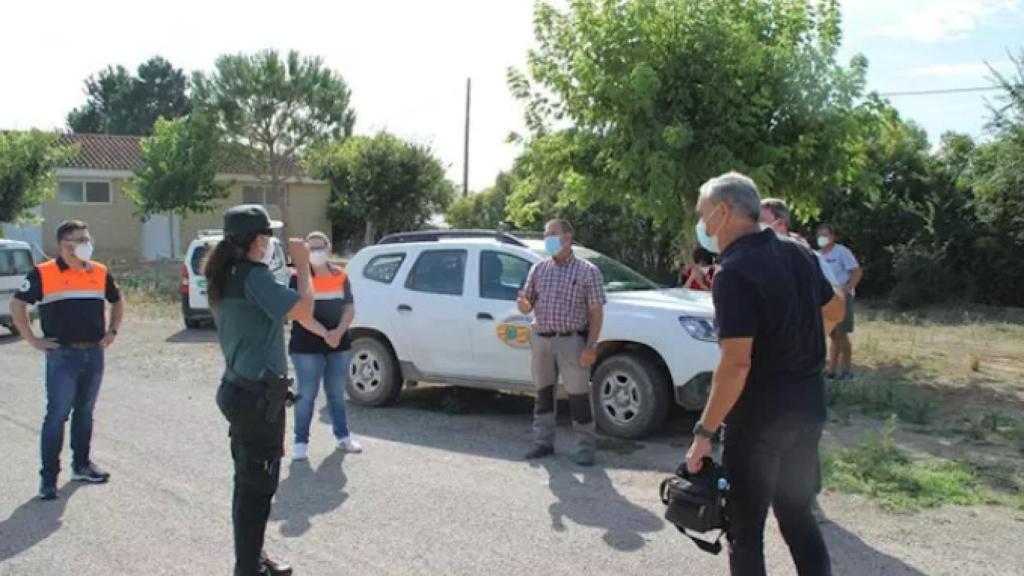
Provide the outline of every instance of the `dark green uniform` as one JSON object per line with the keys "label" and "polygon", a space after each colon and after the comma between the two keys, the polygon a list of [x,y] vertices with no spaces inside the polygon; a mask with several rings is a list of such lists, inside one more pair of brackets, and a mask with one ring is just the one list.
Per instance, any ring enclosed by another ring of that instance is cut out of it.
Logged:
{"label": "dark green uniform", "polygon": [[287,314],[300,298],[297,292],[277,283],[266,265],[246,262],[236,266],[225,288],[224,295],[215,312],[219,340],[226,364],[225,373],[217,393],[217,403],[230,425],[231,449],[235,470],[232,510],[236,559],[236,574],[260,574],[264,535],[273,497],[278,485],[284,443],[285,421],[284,405],[271,400],[265,391],[267,374],[283,376],[288,372],[283,329]]}

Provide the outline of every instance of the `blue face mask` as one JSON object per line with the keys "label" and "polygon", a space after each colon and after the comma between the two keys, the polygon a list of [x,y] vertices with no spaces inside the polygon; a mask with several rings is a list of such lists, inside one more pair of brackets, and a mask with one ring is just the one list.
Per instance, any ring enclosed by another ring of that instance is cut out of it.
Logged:
{"label": "blue face mask", "polygon": [[544,239],[546,251],[552,256],[559,254],[563,248],[562,240],[560,236],[548,236]]}
{"label": "blue face mask", "polygon": [[[706,225],[703,218],[701,218],[696,225],[695,229],[698,242],[705,249],[712,253],[717,254],[720,252],[719,242],[717,236],[710,236],[707,232]],[[710,215],[714,215],[717,209]]]}

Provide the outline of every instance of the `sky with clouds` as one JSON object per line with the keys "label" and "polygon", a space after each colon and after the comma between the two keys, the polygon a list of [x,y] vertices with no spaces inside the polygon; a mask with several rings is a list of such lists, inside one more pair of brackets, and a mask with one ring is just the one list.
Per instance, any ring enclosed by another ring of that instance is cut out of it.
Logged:
{"label": "sky with clouds", "polygon": [[[218,54],[254,51],[269,47],[322,55],[329,66],[341,72],[352,87],[358,134],[384,129],[431,146],[449,169],[450,178],[461,183],[465,78],[473,77],[470,187],[477,190],[490,184],[498,171],[509,167],[518,150],[504,141],[509,131],[522,131],[522,110],[504,85],[508,66],[521,66],[532,43],[532,0],[376,0],[292,1],[184,0],[156,5],[124,0],[53,0],[46,2],[8,2],[4,8],[4,32],[0,38],[0,129],[60,128],[68,111],[83,102],[82,79],[111,63],[133,67],[155,53],[188,70],[209,70]],[[869,89],[884,92],[988,86],[986,62],[1004,71],[1011,69],[1007,50],[1024,51],[1024,0],[845,0],[843,60],[861,52],[870,59]],[[948,129],[983,136],[987,94],[893,97],[902,112],[926,128],[933,140]]]}

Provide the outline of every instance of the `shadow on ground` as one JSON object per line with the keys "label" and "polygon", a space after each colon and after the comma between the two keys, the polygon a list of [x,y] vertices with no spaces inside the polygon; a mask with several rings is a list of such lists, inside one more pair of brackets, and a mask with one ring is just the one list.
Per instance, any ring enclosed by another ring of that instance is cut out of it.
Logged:
{"label": "shadow on ground", "polygon": [[619,551],[632,552],[641,549],[649,541],[645,535],[657,532],[663,529],[665,522],[652,512],[629,501],[617,491],[606,471],[602,467],[578,468],[562,461],[549,459],[533,465],[543,467],[549,475],[549,488],[557,500],[549,506],[552,530],[557,533],[567,531],[565,520],[584,526],[600,529],[604,531],[602,538],[607,545]]}
{"label": "shadow on ground", "polygon": [[[365,408],[349,404],[349,411],[354,417],[352,433],[357,437],[363,435],[380,439],[505,460],[521,460],[529,447],[533,405],[533,396],[446,386],[423,386],[405,390],[396,405],[385,408]],[[665,429],[643,442],[601,436],[598,441],[598,463],[636,469],[673,471],[679,462],[629,458],[654,445],[689,446],[688,432],[694,421],[695,416],[674,414]],[[559,405],[559,439],[568,441],[572,433],[567,402],[561,401]],[[320,411],[320,420],[325,423],[330,422],[325,410]],[[494,438],[495,434],[514,438]],[[415,419],[420,423],[415,425],[408,424]]]}
{"label": "shadow on ground", "polygon": [[74,482],[67,484],[61,489],[57,501],[42,502],[34,495],[19,507],[6,519],[0,522],[0,563],[15,557],[47,539],[59,530],[63,524],[62,518],[69,500],[82,485]]}
{"label": "shadow on ground", "polygon": [[217,331],[210,329],[185,329],[165,339],[167,343],[213,343],[217,342]]}
{"label": "shadow on ground", "polygon": [[271,522],[280,522],[280,532],[284,537],[293,538],[303,535],[311,528],[314,518],[328,514],[340,508],[349,496],[344,490],[347,480],[343,469],[344,453],[340,451],[334,451],[317,466],[314,471],[310,460],[291,460],[286,477],[281,483],[278,489],[270,518]]}
{"label": "shadow on ground", "polygon": [[867,574],[883,574],[887,576],[899,576],[903,575],[918,576],[925,576],[923,573],[898,559],[883,553],[869,546],[858,537],[839,525],[831,522],[820,526],[831,557],[833,572],[836,576],[848,575],[853,576],[859,576]]}

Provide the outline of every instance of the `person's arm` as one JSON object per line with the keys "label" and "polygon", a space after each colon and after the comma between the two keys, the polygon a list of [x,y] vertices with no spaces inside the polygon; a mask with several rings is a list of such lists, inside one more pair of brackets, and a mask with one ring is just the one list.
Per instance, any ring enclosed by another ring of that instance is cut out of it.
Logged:
{"label": "person's arm", "polygon": [[107,330],[101,342],[101,346],[105,348],[111,345],[114,341],[119,331],[124,317],[125,305],[123,294],[119,288],[112,275],[108,272],[106,281],[105,294],[105,298],[111,305],[111,312]]}
{"label": "person's arm", "polygon": [[737,273],[731,270],[719,270],[712,289],[719,335],[720,358],[713,375],[711,391],[699,423],[708,436],[696,435],[686,455],[688,470],[692,473],[699,472],[703,458],[711,454],[711,435],[717,431],[744,391],[751,366],[752,345],[757,328],[757,290],[751,286]]}
{"label": "person's arm", "polygon": [[28,304],[16,298],[12,298],[9,307],[13,323],[21,336],[29,345],[38,350],[43,351],[55,349],[60,346],[56,343],[51,341],[36,337],[32,329],[29,313]]}
{"label": "person's arm", "polygon": [[520,313],[525,315],[531,313],[536,302],[537,296],[536,280],[537,270],[540,264],[534,264],[528,273],[527,279],[523,289],[519,294],[517,300],[517,306]]}
{"label": "person's arm", "polygon": [[863,269],[859,266],[851,270],[851,276],[850,280],[845,288],[847,293],[851,294],[855,293],[857,287],[861,281],[863,277]]}
{"label": "person's arm", "polygon": [[345,303],[342,309],[341,317],[336,328],[328,332],[328,336],[325,339],[332,348],[336,348],[350,327],[354,319],[355,314],[354,301],[350,282],[346,279],[344,286],[344,293]]}
{"label": "person's arm", "polygon": [[599,269],[593,267],[587,276],[586,285],[586,302],[589,312],[589,324],[586,345],[579,361],[583,367],[590,367],[597,361],[597,349],[603,324],[603,307],[606,302],[606,298],[603,287],[603,278]]}
{"label": "person's arm", "polygon": [[315,304],[312,287],[309,259],[309,246],[304,240],[292,238],[288,242],[288,248],[296,273],[296,285],[299,298],[288,312],[288,316],[293,320],[298,322],[304,326],[315,321],[313,314]]}
{"label": "person's arm", "polygon": [[31,320],[29,313],[29,306],[38,302],[42,299],[42,289],[41,276],[37,268],[33,268],[27,275],[18,291],[11,298],[9,308],[13,322],[20,335],[29,345],[38,350],[43,351],[55,349],[59,347],[57,343],[36,337],[32,329]]}

